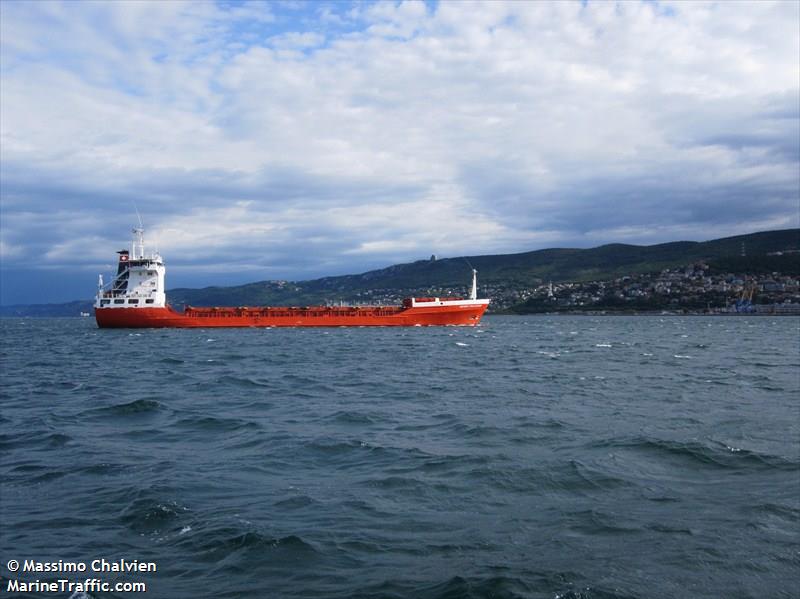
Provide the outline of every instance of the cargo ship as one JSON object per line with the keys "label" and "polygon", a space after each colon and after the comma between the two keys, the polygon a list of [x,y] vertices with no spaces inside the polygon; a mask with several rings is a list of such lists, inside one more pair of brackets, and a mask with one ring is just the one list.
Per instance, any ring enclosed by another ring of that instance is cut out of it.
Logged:
{"label": "cargo ship", "polygon": [[131,249],[119,250],[116,274],[110,283],[105,284],[100,274],[94,306],[97,325],[101,328],[177,328],[250,327],[435,326],[477,326],[490,303],[490,299],[477,299],[477,273],[473,268],[471,290],[468,298],[435,297],[405,298],[400,306],[316,306],[294,307],[247,306],[233,307],[201,307],[185,306],[181,312],[168,305],[165,289],[165,263],[158,252],[145,254],[144,229],[134,228]]}

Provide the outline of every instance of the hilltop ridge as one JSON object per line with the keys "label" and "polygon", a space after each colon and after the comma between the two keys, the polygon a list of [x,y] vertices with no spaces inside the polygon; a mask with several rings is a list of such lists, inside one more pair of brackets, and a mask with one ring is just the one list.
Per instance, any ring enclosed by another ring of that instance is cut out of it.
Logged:
{"label": "hilltop ridge", "polygon": [[[748,256],[764,256],[773,252],[800,249],[800,228],[749,234],[702,242],[680,241],[647,246],[613,243],[589,249],[552,248],[513,254],[484,255],[424,260],[394,265],[359,274],[337,276],[299,282],[265,281],[232,287],[212,287],[201,289],[173,289],[168,293],[173,304],[212,305],[306,304],[328,301],[393,300],[404,292],[463,294],[470,276],[469,264],[479,271],[479,287],[530,287],[546,281],[584,281],[610,279],[620,276],[653,272],[698,261],[728,260],[735,268],[747,266],[741,262],[742,243]],[[792,261],[776,255],[772,261],[779,266]]]}
{"label": "hilltop ridge", "polygon": [[[552,248],[512,254],[484,255],[421,260],[391,266],[358,274],[334,276],[305,281],[262,281],[236,286],[194,289],[177,288],[167,291],[171,305],[234,305],[308,305],[339,301],[357,303],[393,303],[409,295],[463,295],[470,278],[469,264],[479,271],[479,287],[490,296],[493,289],[527,289],[548,282],[588,282],[656,272],[703,261],[718,269],[724,268],[731,272],[778,271],[788,275],[800,274],[800,256],[790,253],[800,251],[800,229],[787,229],[734,236],[702,242],[678,241],[646,246],[614,243],[588,249]],[[1,307],[2,316],[61,315],[76,315],[81,311],[90,311],[91,301],[62,304]],[[495,309],[505,307],[502,302],[493,302]]]}

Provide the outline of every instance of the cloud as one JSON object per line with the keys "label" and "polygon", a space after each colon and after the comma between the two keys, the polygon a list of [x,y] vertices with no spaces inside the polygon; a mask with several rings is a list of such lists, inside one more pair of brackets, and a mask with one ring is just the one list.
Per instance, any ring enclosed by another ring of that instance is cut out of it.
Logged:
{"label": "cloud", "polygon": [[[625,240],[641,243],[708,238],[765,228],[798,226],[800,147],[800,6],[787,2],[695,3],[645,2],[273,3],[131,2],[117,3],[8,2],[0,4],[0,229],[4,288],[15,287],[17,299],[27,297],[18,273],[27,269],[68,267],[86,274],[106,263],[126,240],[137,206],[170,264],[170,276],[188,286],[224,281],[271,277],[296,279],[355,271],[426,256],[525,251],[551,245],[587,245]],[[66,276],[55,297],[82,293]]]}

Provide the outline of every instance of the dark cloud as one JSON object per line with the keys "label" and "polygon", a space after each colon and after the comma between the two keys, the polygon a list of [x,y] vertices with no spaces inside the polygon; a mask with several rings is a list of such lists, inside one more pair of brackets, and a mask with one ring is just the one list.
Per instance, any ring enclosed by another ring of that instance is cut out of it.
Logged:
{"label": "dark cloud", "polygon": [[799,4],[734,4],[723,11],[696,2],[668,8],[652,3],[489,3],[480,12],[460,3],[306,6],[301,10],[212,2],[204,3],[11,4],[2,18],[0,211],[2,302],[65,300],[91,293],[96,275],[127,242],[138,209],[152,238],[167,255],[170,286],[196,286],[272,278],[299,279],[358,271],[425,256],[523,251],[556,245],[588,246],[617,241],[654,243],[677,238],[705,239],[772,226],[797,226],[800,185]]}

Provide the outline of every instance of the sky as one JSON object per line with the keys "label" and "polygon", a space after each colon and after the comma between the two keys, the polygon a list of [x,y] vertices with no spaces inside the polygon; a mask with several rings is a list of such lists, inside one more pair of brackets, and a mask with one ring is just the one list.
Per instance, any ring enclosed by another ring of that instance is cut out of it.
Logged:
{"label": "sky", "polygon": [[127,247],[139,211],[148,240],[166,258],[168,287],[235,284],[270,279],[301,280],[363,271],[422,258],[521,252],[550,247],[590,247],[615,242],[643,244],[712,238],[800,226],[800,2],[781,2],[252,2],[171,1],[61,2],[11,0],[0,2],[0,303],[55,303],[93,296],[98,273],[111,273],[117,250]]}

